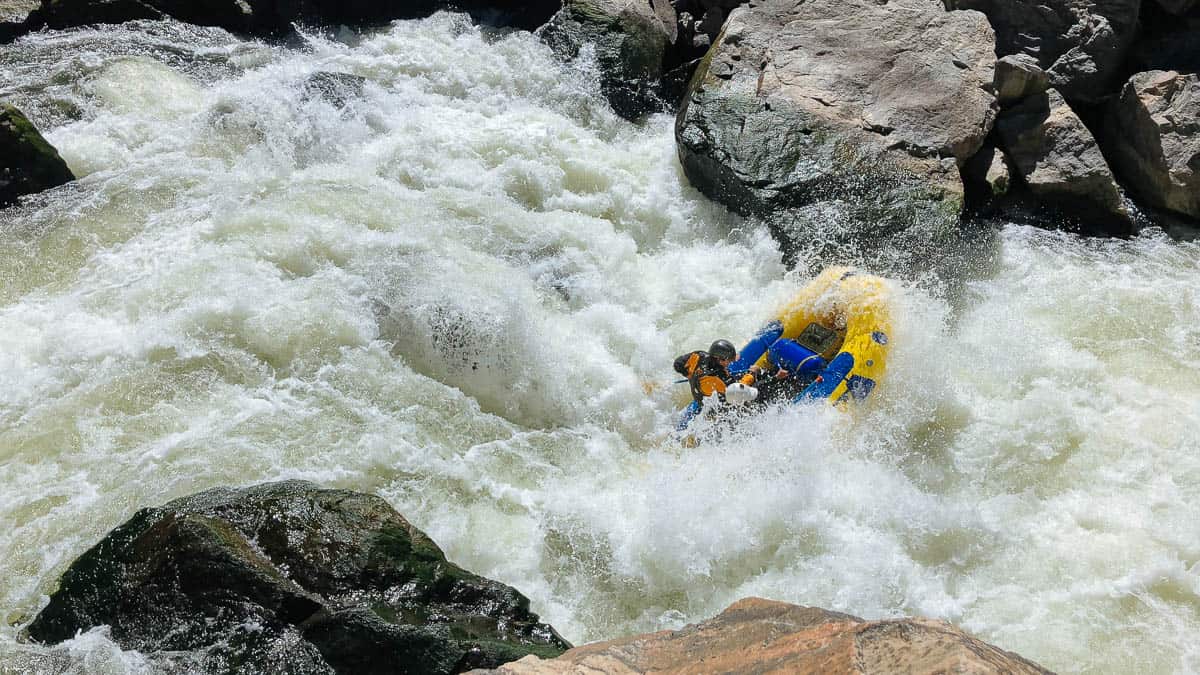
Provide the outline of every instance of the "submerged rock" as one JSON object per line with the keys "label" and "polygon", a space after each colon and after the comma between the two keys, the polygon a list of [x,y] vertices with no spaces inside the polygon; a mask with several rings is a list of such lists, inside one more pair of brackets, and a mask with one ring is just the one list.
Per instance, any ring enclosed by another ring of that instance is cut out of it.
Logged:
{"label": "submerged rock", "polygon": [[54,147],[49,144],[19,109],[7,103],[0,103],[0,206],[11,204],[23,195],[37,192],[69,182],[75,178]]}
{"label": "submerged rock", "polygon": [[942,621],[914,618],[868,622],[847,614],[754,598],[742,599],[712,619],[674,631],[664,631],[578,647],[551,661],[528,657],[491,671],[475,671],[475,675],[547,675],[582,673],[611,675],[656,672],[865,674],[870,673],[958,673],[1024,675],[1042,675],[1050,672],[1019,656],[987,644]]}
{"label": "submerged rock", "polygon": [[664,74],[668,47],[674,43],[678,35],[676,12],[667,0],[564,0],[562,8],[540,32],[543,40],[564,58],[573,58],[586,46],[593,48],[600,73],[601,88],[614,110],[624,117],[633,118],[656,107],[657,82]]}
{"label": "submerged rock", "polygon": [[1120,97],[1111,103],[1108,112],[1106,143],[1116,169],[1146,201],[1155,206],[1200,219],[1200,76],[1169,71],[1152,71],[1135,74],[1126,84]]}
{"label": "submerged rock", "polygon": [[42,642],[57,643],[93,626],[110,625],[113,639],[124,648],[153,653],[183,669],[233,672],[270,654],[270,663],[292,662],[299,671],[453,673],[472,667],[494,666],[531,653],[552,657],[570,646],[528,609],[528,600],[514,589],[471,573],[447,561],[438,546],[378,497],[347,491],[322,489],[301,480],[238,489],[218,488],[141,511],[76,560],[64,574],[58,590],[28,628],[29,637]]}
{"label": "submerged rock", "polygon": [[338,109],[343,109],[353,100],[362,97],[366,81],[365,77],[347,73],[319,71],[307,76],[300,85],[303,96],[308,99],[318,98],[326,101]]}
{"label": "submerged rock", "polygon": [[1113,175],[1092,134],[1057,91],[1051,88],[1044,93],[1029,97],[1003,113],[996,123],[997,133],[1016,170],[1031,193],[1045,206],[1064,215],[1076,217],[1092,231],[1128,235],[1133,225]]}
{"label": "submerged rock", "polygon": [[956,9],[974,9],[986,14],[996,33],[997,53],[1002,56],[1024,53],[1036,58],[1041,68],[1049,74],[1051,84],[1070,100],[1095,101],[1111,93],[1127,52],[1137,33],[1141,0],[947,0],[947,5]]}
{"label": "submerged rock", "polygon": [[921,0],[897,0],[882,5],[868,0],[811,0],[800,4],[785,0],[764,0],[734,10],[715,44],[693,78],[675,124],[679,155],[688,180],[705,194],[739,212],[768,217],[786,250],[791,240],[818,226],[866,237],[918,227],[933,233],[952,230],[961,211],[963,190],[958,168],[979,149],[993,124],[996,105],[992,90],[994,55],[992,31],[982,15],[972,12],[945,12],[941,6]]}

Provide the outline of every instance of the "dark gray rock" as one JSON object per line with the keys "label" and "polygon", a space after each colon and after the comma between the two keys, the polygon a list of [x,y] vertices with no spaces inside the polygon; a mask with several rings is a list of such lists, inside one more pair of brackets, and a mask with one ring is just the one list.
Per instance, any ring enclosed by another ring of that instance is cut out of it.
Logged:
{"label": "dark gray rock", "polygon": [[513,588],[472,574],[447,561],[438,547],[378,497],[346,491],[322,489],[299,480],[240,489],[214,489],[139,512],[69,566],[49,604],[27,628],[30,638],[54,644],[97,625],[110,625],[113,639],[122,646],[211,671],[234,672],[268,653],[274,663],[293,660],[301,671],[450,673],[485,664],[496,665],[530,653],[555,655],[570,646],[528,610],[528,600]]}
{"label": "dark gray rock", "polygon": [[1142,199],[1155,206],[1200,219],[1200,75],[1165,71],[1151,71],[1133,75],[1123,89],[1121,96],[1110,104],[1106,122],[1105,145],[1119,174],[1127,181]]}
{"label": "dark gray rock", "polygon": [[994,81],[997,99],[1002,106],[1019,101],[1029,96],[1042,93],[1049,88],[1049,75],[1037,64],[1037,59],[1026,54],[1016,54],[1002,57],[996,61]]}
{"label": "dark gray rock", "polygon": [[997,133],[1017,172],[1031,193],[1047,207],[1080,218],[1084,227],[1098,233],[1128,234],[1132,227],[1131,216],[1125,205],[1113,175],[1092,134],[1057,91],[1051,89],[1044,93],[1029,97],[1018,105],[1004,111],[996,122]]}
{"label": "dark gray rock", "polygon": [[1022,53],[1035,57],[1040,65],[1050,76],[1050,83],[1068,99],[1093,102],[1101,99],[1115,90],[1125,57],[1137,33],[1141,0],[947,0],[947,6],[957,9],[973,9],[985,13],[996,32],[997,53],[1001,56]]}
{"label": "dark gray rock", "polygon": [[[135,0],[44,0],[39,8],[29,15],[24,24],[25,30],[34,30],[44,28],[61,29],[94,24],[117,24],[142,19],[163,19],[167,14],[149,1]],[[230,0],[230,6],[237,6]]]}
{"label": "dark gray rock", "polygon": [[575,58],[586,45],[592,47],[600,70],[601,89],[615,111],[626,118],[633,118],[661,106],[657,94],[658,82],[667,70],[669,48],[679,36],[675,10],[664,0],[565,0],[562,9],[540,30],[541,38],[565,59]]}
{"label": "dark gray rock", "polygon": [[979,149],[992,126],[996,108],[992,89],[994,56],[992,32],[983,16],[973,12],[945,12],[940,5],[914,0],[877,4],[868,0],[813,0],[799,4],[786,0],[764,0],[733,10],[720,36],[692,80],[675,125],[680,160],[692,185],[738,212],[768,218],[786,250],[815,227],[855,237],[924,228],[932,235],[955,228],[964,193],[957,167]]}
{"label": "dark gray rock", "polygon": [[6,103],[0,103],[0,206],[11,204],[23,195],[34,193],[72,181],[75,177],[59,155],[56,149],[47,142],[29,120],[15,107]]}

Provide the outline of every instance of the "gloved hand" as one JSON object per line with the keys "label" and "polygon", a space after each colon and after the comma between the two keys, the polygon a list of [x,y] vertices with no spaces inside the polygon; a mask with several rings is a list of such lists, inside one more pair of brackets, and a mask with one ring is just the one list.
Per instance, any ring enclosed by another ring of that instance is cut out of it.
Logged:
{"label": "gloved hand", "polygon": [[735,405],[741,405],[747,403],[756,399],[759,393],[756,388],[738,382],[728,385],[726,389],[725,396],[726,401]]}
{"label": "gloved hand", "polygon": [[755,384],[761,376],[762,370],[757,366],[751,366],[745,375],[744,374],[740,380],[743,385],[751,386]]}

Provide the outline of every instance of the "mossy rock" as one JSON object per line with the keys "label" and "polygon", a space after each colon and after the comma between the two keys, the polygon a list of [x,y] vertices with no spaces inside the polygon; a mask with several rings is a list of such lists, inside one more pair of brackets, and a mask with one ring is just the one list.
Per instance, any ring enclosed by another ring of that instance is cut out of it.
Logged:
{"label": "mossy rock", "polygon": [[[570,646],[529,610],[528,600],[515,589],[474,574],[446,560],[436,544],[378,497],[347,491],[321,489],[301,480],[237,489],[217,488],[139,512],[71,564],[49,604],[27,628],[30,638],[54,644],[97,625],[108,625],[117,644],[151,654],[172,652],[171,660],[201,665],[207,672],[236,672],[254,654],[286,655],[316,671],[449,673],[482,666],[492,667],[527,654],[554,655]],[[259,633],[251,639],[244,634],[246,625],[256,625]]]}
{"label": "mossy rock", "polygon": [[0,207],[13,203],[21,196],[42,191],[74,180],[74,176],[55,148],[51,146],[19,109],[7,103],[0,103]]}

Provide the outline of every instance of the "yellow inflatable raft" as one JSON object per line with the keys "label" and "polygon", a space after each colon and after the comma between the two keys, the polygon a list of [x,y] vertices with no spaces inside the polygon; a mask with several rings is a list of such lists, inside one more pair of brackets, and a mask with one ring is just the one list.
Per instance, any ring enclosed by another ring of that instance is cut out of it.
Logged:
{"label": "yellow inflatable raft", "polygon": [[730,373],[739,374],[757,365],[766,374],[782,367],[794,375],[812,379],[792,400],[827,400],[836,405],[867,399],[886,370],[888,345],[892,328],[890,286],[886,280],[845,267],[832,267],[824,271],[789,302],[775,319],[762,328],[741,351],[739,360],[730,366]]}

